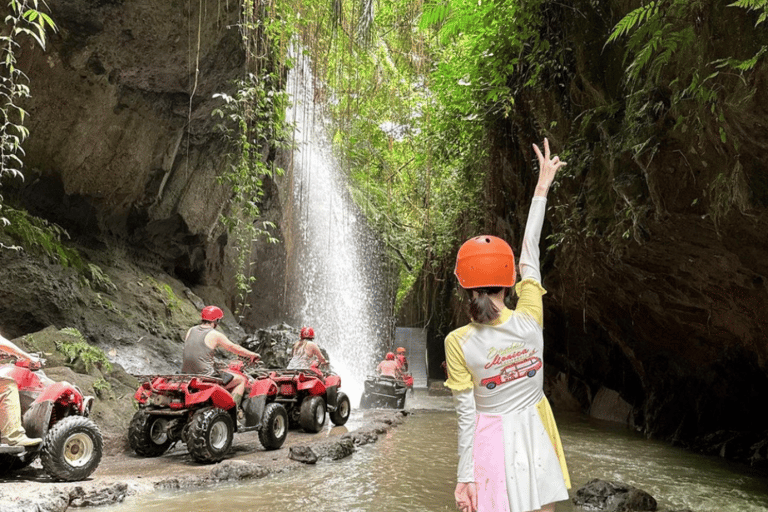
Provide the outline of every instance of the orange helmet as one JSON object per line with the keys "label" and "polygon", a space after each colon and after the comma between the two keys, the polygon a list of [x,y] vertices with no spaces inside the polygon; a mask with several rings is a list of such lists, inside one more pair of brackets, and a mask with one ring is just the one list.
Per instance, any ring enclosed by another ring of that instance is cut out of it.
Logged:
{"label": "orange helmet", "polygon": [[497,237],[488,235],[480,235],[465,242],[458,251],[455,270],[455,274],[461,287],[466,288],[495,287],[512,287],[516,281],[514,255],[510,246],[503,240]]}
{"label": "orange helmet", "polygon": [[403,347],[398,347],[396,351],[398,353],[405,353],[406,351],[407,350]]}
{"label": "orange helmet", "polygon": [[386,355],[386,359],[389,360],[394,360],[395,358],[395,354],[391,352],[388,352]]}
{"label": "orange helmet", "polygon": [[303,339],[314,339],[315,335],[313,328],[309,327],[303,327],[300,332],[300,338]]}
{"label": "orange helmet", "polygon": [[215,322],[221,319],[224,315],[223,311],[219,308],[215,306],[205,306],[201,312],[201,320],[208,322]]}

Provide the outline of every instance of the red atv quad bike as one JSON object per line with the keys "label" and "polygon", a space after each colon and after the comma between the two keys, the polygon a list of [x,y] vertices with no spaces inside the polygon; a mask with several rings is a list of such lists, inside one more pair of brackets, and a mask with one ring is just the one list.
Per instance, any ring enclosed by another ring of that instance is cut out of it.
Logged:
{"label": "red atv quad bike", "polygon": [[302,427],[306,432],[317,433],[324,427],[327,412],[332,422],[338,426],[344,425],[349,418],[351,411],[350,401],[347,395],[339,390],[341,379],[337,374],[329,370],[323,371],[314,365],[309,369],[275,369],[260,373],[260,379],[256,381],[252,396],[262,396],[267,408],[281,405],[287,412],[290,427]]}
{"label": "red atv quad bike", "polygon": [[132,448],[138,455],[146,457],[159,457],[179,440],[183,441],[193,459],[203,463],[214,463],[224,459],[231,446],[235,432],[258,431],[260,442],[266,450],[279,449],[287,438],[288,416],[285,408],[278,403],[267,405],[261,394],[261,387],[253,385],[258,382],[245,371],[243,361],[232,361],[226,371],[240,373],[247,378],[245,397],[241,405],[242,417],[238,422],[238,409],[225,381],[220,378],[186,374],[137,376],[144,381],[134,395],[140,406],[129,425],[129,441]]}
{"label": "red atv quad bike", "polygon": [[41,445],[26,447],[0,445],[0,473],[21,469],[29,465],[39,456],[44,470],[54,479],[64,481],[77,481],[87,479],[98,466],[102,457],[103,439],[98,426],[88,417],[94,400],[93,396],[84,396],[79,388],[65,381],[55,383],[42,372],[43,359],[39,364],[16,359],[15,364],[0,365],[0,376],[17,381],[19,391],[23,426],[28,437],[43,438]]}

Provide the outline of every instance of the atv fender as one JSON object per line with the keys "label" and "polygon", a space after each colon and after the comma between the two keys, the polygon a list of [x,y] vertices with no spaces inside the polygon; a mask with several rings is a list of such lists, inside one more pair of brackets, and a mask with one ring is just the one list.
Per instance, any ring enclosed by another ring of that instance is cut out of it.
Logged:
{"label": "atv fender", "polygon": [[216,386],[212,386],[212,387],[188,394],[186,398],[186,406],[191,408],[196,405],[209,402],[213,404],[214,407],[223,409],[227,411],[233,409],[236,405],[231,395],[226,391],[220,387]]}
{"label": "atv fender", "polygon": [[23,425],[28,437],[39,438],[45,438],[49,428],[51,415],[54,404],[53,400],[38,401],[33,403],[23,416]]}
{"label": "atv fender", "polygon": [[306,391],[313,396],[320,395],[324,394],[325,388],[323,384],[319,379],[315,378],[310,378],[306,380],[300,379],[296,386],[299,391]]}
{"label": "atv fender", "polygon": [[341,379],[340,376],[336,375],[330,375],[325,379],[325,383],[326,387],[340,387],[341,383]]}
{"label": "atv fender", "polygon": [[262,395],[247,397],[242,403],[242,407],[245,417],[245,424],[247,427],[260,426],[262,421],[262,417],[265,409],[267,396],[263,394]]}
{"label": "atv fender", "polygon": [[259,395],[264,395],[265,397],[268,395],[276,395],[278,390],[276,384],[272,380],[264,379],[260,379],[262,380],[257,380],[252,384],[250,393],[250,397],[255,397]]}
{"label": "atv fender", "polygon": [[327,406],[330,411],[334,411],[336,409],[337,403],[338,388],[335,386],[331,386],[326,389],[326,402]]}
{"label": "atv fender", "polygon": [[61,381],[48,386],[36,399],[34,403],[47,401],[56,402],[61,398],[65,399],[61,403],[67,406],[74,406],[79,413],[82,413],[84,408],[83,397],[80,391],[73,385],[65,381]]}

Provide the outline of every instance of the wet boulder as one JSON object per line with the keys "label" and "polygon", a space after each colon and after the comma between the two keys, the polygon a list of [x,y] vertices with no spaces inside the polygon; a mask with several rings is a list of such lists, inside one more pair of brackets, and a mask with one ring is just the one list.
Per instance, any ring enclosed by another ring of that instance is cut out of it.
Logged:
{"label": "wet boulder", "polygon": [[307,464],[314,464],[318,461],[318,456],[314,452],[311,447],[307,446],[291,446],[289,449],[289,458],[293,460]]}
{"label": "wet boulder", "polygon": [[347,457],[355,452],[356,448],[352,440],[344,438],[320,444],[313,448],[319,459],[330,460],[339,460]]}
{"label": "wet boulder", "polygon": [[589,509],[610,512],[651,511],[657,511],[657,502],[651,495],[644,491],[626,484],[594,479],[578,489],[572,501],[575,505]]}
{"label": "wet boulder", "polygon": [[215,482],[236,481],[255,478],[261,478],[269,474],[269,471],[261,465],[244,461],[227,461],[215,466],[210,473],[210,479]]}
{"label": "wet boulder", "polygon": [[341,439],[349,439],[353,442],[355,446],[361,446],[374,443],[378,440],[378,436],[375,432],[364,430],[352,432],[343,435]]}
{"label": "wet boulder", "polygon": [[263,363],[269,368],[286,368],[290,358],[293,345],[299,338],[300,333],[299,329],[290,326],[286,324],[280,324],[267,328],[259,329],[254,333],[248,336],[241,344],[246,348],[259,354]]}
{"label": "wet boulder", "polygon": [[339,460],[345,458],[356,451],[355,444],[351,438],[343,437],[339,439],[311,446],[292,446],[289,450],[289,458],[296,461],[308,464],[313,464],[320,460]]}
{"label": "wet boulder", "polygon": [[80,485],[70,492],[70,506],[75,507],[91,507],[102,506],[122,502],[128,493],[128,486],[124,483],[116,483],[116,484],[98,489],[87,493]]}
{"label": "wet boulder", "polygon": [[4,512],[27,512],[31,511],[42,512],[62,512],[66,511],[70,503],[70,496],[68,492],[61,490],[55,490],[48,492],[43,492],[36,496],[17,500],[13,499],[5,499],[0,495],[0,509]]}

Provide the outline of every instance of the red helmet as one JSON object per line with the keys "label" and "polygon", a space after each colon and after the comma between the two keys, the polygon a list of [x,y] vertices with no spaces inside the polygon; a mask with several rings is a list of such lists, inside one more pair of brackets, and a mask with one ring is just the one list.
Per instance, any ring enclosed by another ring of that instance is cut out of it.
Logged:
{"label": "red helmet", "polygon": [[455,274],[461,287],[466,288],[495,287],[512,287],[515,282],[515,261],[513,252],[510,246],[503,240],[494,236],[482,235],[473,238],[465,242],[458,251],[455,270]]}
{"label": "red helmet", "polygon": [[201,317],[203,321],[214,322],[219,320],[223,318],[224,314],[222,310],[218,307],[214,306],[206,306],[201,313]]}
{"label": "red helmet", "polygon": [[398,353],[405,353],[406,351],[407,350],[403,347],[398,347],[396,351]]}
{"label": "red helmet", "polygon": [[300,332],[300,335],[301,339],[314,339],[315,335],[313,328],[309,327],[303,327]]}
{"label": "red helmet", "polygon": [[386,355],[386,359],[389,360],[394,360],[395,358],[395,354],[391,352],[388,352]]}

